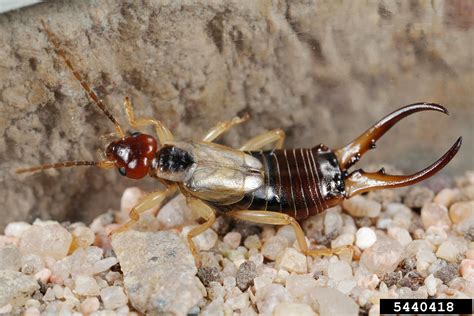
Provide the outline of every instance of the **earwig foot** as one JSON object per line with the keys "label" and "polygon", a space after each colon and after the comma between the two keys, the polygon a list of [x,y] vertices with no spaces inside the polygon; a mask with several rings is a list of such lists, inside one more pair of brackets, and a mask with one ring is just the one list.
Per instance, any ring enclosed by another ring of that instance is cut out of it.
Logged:
{"label": "earwig foot", "polygon": [[311,256],[313,257],[322,256],[326,256],[339,255],[349,250],[351,253],[353,252],[352,247],[348,246],[344,246],[346,247],[331,248],[313,249],[304,251],[305,255]]}

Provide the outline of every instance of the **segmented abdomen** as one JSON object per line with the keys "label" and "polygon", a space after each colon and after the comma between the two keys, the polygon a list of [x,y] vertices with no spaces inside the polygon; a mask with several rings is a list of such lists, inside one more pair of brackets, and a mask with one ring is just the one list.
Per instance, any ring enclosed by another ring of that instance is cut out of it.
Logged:
{"label": "segmented abdomen", "polygon": [[333,205],[334,200],[341,198],[344,193],[344,187],[341,170],[333,153],[320,147],[308,149],[288,149],[254,152],[248,153],[263,162],[265,173],[265,185],[253,192],[248,194],[239,202],[226,207],[226,209],[266,210],[286,213],[298,219],[303,219],[323,211]]}

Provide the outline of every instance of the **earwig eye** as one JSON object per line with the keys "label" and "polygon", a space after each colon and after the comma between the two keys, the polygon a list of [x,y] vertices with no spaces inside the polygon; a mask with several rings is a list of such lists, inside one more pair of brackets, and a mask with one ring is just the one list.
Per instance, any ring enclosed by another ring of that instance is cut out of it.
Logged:
{"label": "earwig eye", "polygon": [[118,169],[119,173],[123,176],[126,176],[127,172],[125,167],[121,167]]}

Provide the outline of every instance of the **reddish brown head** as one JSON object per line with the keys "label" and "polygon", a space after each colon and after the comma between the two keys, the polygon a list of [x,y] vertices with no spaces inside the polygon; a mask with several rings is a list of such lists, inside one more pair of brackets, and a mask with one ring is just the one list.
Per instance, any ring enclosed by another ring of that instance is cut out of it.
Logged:
{"label": "reddish brown head", "polygon": [[120,139],[109,144],[106,150],[107,159],[114,162],[119,171],[122,175],[132,179],[140,179],[148,175],[149,170],[158,148],[157,141],[152,136],[145,134],[137,133],[132,134],[131,136]]}

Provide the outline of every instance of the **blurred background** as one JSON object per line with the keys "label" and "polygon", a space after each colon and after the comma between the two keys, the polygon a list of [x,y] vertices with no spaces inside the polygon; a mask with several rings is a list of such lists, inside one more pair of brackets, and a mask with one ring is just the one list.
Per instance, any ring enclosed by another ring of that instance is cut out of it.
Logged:
{"label": "blurred background", "polygon": [[196,140],[217,122],[248,111],[252,120],[221,138],[224,144],[236,146],[252,136],[270,129],[281,128],[287,132],[287,147],[310,147],[323,143],[332,148],[343,146],[385,115],[404,105],[421,101],[444,104],[452,114],[448,117],[437,113],[419,113],[406,119],[389,132],[357,166],[378,163],[390,164],[407,173],[417,171],[436,160],[462,135],[464,142],[460,152],[442,173],[455,176],[474,168],[474,2],[467,0],[439,1],[434,0],[386,1],[207,1],[204,5],[193,1],[57,1],[39,4],[0,14],[0,228],[14,220],[32,221],[36,217],[73,221],[91,219],[110,208],[118,208],[122,190],[129,185],[152,189],[158,185],[154,180],[133,181],[122,178],[117,172],[83,168],[19,176],[14,173],[15,168],[55,161],[96,158],[96,149],[105,147],[97,137],[113,131],[113,126],[89,100],[62,62],[55,54],[40,27],[40,20],[44,19],[61,40],[77,66],[124,127],[126,122],[122,104],[124,96],[131,96],[137,115],[161,119],[180,140]]}

